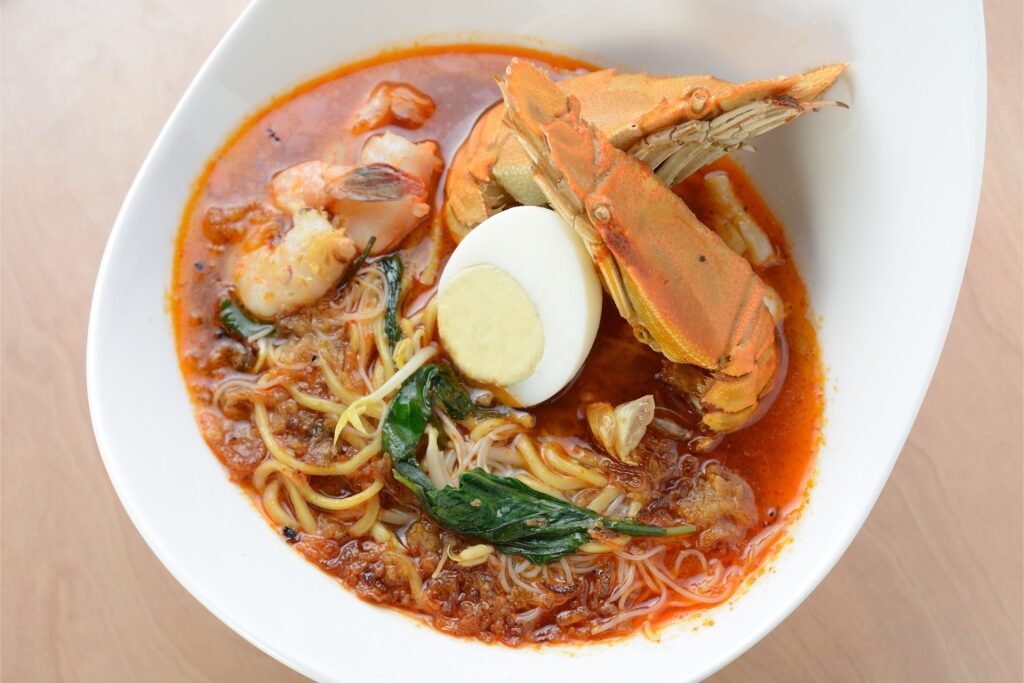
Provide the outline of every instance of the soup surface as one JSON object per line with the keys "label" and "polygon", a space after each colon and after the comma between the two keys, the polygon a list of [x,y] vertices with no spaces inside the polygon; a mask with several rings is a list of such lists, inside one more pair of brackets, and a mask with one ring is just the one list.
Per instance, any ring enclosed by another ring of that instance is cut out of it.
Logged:
{"label": "soup surface", "polygon": [[[423,512],[415,496],[395,477],[378,435],[384,408],[371,405],[363,415],[364,432],[350,423],[333,439],[340,415],[359,398],[382,386],[429,344],[439,349],[432,363],[448,362],[434,329],[432,302],[437,274],[456,244],[445,229],[442,210],[444,171],[426,199],[431,211],[390,253],[402,262],[398,341],[389,349],[384,320],[390,289],[383,256],[371,256],[316,302],[285,314],[246,342],[223,325],[220,302],[236,298],[235,261],[255,244],[279,243],[294,221],[270,200],[271,181],[280,171],[309,160],[352,165],[367,140],[388,130],[414,141],[435,140],[445,171],[478,117],[501,98],[494,80],[515,56],[528,58],[561,78],[590,68],[565,58],[501,47],[462,46],[393,53],[334,72],[281,98],[250,119],[210,162],[185,213],[177,248],[172,297],[180,362],[203,436],[237,482],[290,545],[365,600],[403,610],[448,633],[512,645],[604,639],[654,629],[674,618],[725,601],[754,573],[800,510],[819,435],[823,399],[820,363],[805,291],[782,230],[740,166],[728,156],[708,165],[673,188],[704,223],[713,223],[717,206],[708,194],[707,173],[724,173],[749,216],[766,232],[780,257],[772,266],[754,269],[785,303],[782,380],[762,418],[711,443],[698,439],[700,416],[688,398],[666,381],[663,357],[637,340],[606,296],[597,340],[578,378],[556,398],[527,410],[501,410],[501,392],[469,385],[471,396],[493,410],[456,420],[437,409],[419,451],[433,481],[448,484],[473,466],[505,476],[609,517],[629,517],[657,526],[694,524],[696,533],[663,539],[602,534],[557,560],[540,565],[454,532]],[[585,407],[598,401],[614,405],[653,395],[656,415],[629,462],[611,456],[590,431]],[[353,127],[353,119],[379,83],[410,84],[435,107],[419,125],[403,121]]]}

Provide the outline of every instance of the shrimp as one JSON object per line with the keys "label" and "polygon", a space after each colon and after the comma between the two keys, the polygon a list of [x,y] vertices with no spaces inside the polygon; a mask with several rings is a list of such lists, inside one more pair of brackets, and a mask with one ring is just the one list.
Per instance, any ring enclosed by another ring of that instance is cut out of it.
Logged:
{"label": "shrimp", "polygon": [[324,209],[331,198],[328,191],[330,185],[345,175],[349,169],[343,166],[331,164],[318,160],[298,163],[278,173],[272,178],[270,189],[271,201],[278,207],[292,213],[304,208]]}
{"label": "shrimp", "polygon": [[329,204],[329,210],[340,218],[348,233],[357,245],[364,246],[371,235],[377,237],[370,254],[376,255],[390,251],[427,217],[431,207],[427,202],[429,193],[443,165],[437,143],[430,141],[414,143],[389,131],[370,138],[363,147],[357,165],[387,164],[419,180],[423,189],[414,195],[391,201],[370,202],[339,198]]}
{"label": "shrimp", "polygon": [[233,270],[233,279],[242,305],[258,318],[273,319],[318,300],[335,284],[358,253],[375,237],[371,254],[376,255],[390,251],[430,213],[428,197],[442,165],[437,144],[431,141],[415,143],[388,131],[368,139],[355,166],[346,166],[315,160],[298,163],[274,175],[268,191],[273,205],[293,216],[293,226],[276,245],[267,242],[263,234],[255,235],[239,247]]}
{"label": "shrimp", "polygon": [[407,83],[396,83],[385,81],[378,84],[372,91],[366,101],[357,112],[351,130],[356,134],[393,124],[406,128],[418,128],[432,115],[437,106],[429,96]]}
{"label": "shrimp", "polygon": [[259,318],[274,319],[318,300],[336,283],[357,253],[356,244],[346,234],[344,230],[333,226],[322,211],[311,208],[300,208],[294,211],[292,227],[277,244],[265,243],[256,248],[241,251],[236,258],[232,275],[240,301],[247,310]]}
{"label": "shrimp", "polygon": [[367,140],[354,167],[348,167],[317,160],[299,163],[275,175],[271,183],[270,193],[272,202],[278,207],[290,212],[303,208],[325,209],[338,218],[350,237],[361,250],[372,235],[376,238],[371,254],[378,255],[391,250],[431,212],[427,199],[442,165],[437,144],[431,140],[415,143],[388,131]]}

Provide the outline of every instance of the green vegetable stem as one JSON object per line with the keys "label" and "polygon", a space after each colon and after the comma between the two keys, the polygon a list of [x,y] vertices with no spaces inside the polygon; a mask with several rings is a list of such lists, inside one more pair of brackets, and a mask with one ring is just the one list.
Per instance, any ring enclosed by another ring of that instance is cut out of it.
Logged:
{"label": "green vegetable stem", "polygon": [[376,240],[376,236],[371,235],[368,239],[366,245],[362,251],[350,265],[346,269],[338,283],[337,289],[342,290],[349,283],[366,261],[373,246]]}
{"label": "green vegetable stem", "polygon": [[387,286],[387,292],[384,325],[384,331],[389,340],[392,347],[401,339],[402,333],[398,323],[398,309],[401,292],[402,276],[402,263],[398,254],[392,254],[381,259],[378,263],[384,275]]}

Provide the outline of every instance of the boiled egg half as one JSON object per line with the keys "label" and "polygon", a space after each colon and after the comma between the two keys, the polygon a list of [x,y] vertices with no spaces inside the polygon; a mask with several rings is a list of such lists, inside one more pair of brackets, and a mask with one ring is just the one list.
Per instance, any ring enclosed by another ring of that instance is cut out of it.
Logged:
{"label": "boiled egg half", "polygon": [[457,368],[471,380],[500,387],[520,406],[531,406],[551,398],[574,379],[588,356],[598,330],[602,301],[601,286],[589,254],[577,233],[550,209],[530,206],[507,209],[482,222],[461,241],[446,265],[439,282],[437,320],[440,337]]}

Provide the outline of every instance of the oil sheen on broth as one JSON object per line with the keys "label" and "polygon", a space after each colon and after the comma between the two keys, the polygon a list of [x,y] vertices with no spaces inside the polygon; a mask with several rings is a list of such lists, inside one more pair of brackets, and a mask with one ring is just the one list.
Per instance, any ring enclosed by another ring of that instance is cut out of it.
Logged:
{"label": "oil sheen on broth", "polygon": [[[785,376],[774,402],[760,421],[725,436],[709,451],[696,451],[688,443],[700,418],[687,398],[661,380],[662,357],[638,341],[606,298],[597,339],[578,379],[555,399],[526,411],[454,420],[440,413],[420,447],[425,466],[437,484],[474,463],[612,516],[633,516],[653,525],[696,523],[699,533],[671,538],[602,538],[544,566],[450,532],[420,512],[417,500],[394,476],[376,440],[346,426],[335,447],[332,436],[342,408],[381,383],[427,339],[436,342],[430,304],[438,267],[455,246],[441,220],[443,176],[427,198],[432,213],[395,249],[405,272],[400,317],[403,337],[417,337],[417,344],[399,342],[389,363],[382,361],[381,319],[387,284],[374,257],[343,287],[275,322],[274,335],[249,344],[230,334],[219,321],[219,303],[232,293],[232,257],[253,232],[275,241],[291,224],[287,214],[268,208],[268,183],[281,170],[313,158],[351,165],[368,139],[385,131],[437,143],[446,168],[480,114],[500,98],[494,80],[515,56],[529,58],[561,77],[590,67],[556,56],[502,47],[458,46],[391,53],[341,69],[280,98],[249,119],[210,162],[185,213],[177,246],[172,298],[180,362],[204,439],[286,542],[367,601],[400,609],[447,633],[510,645],[606,639],[654,629],[675,618],[723,602],[752,577],[800,510],[819,436],[822,403],[820,362],[805,291],[778,223],[741,168],[729,156],[703,168],[673,188],[705,224],[715,217],[704,176],[724,172],[748,214],[765,231],[781,257],[776,265],[755,270],[785,301]],[[584,407],[599,400],[615,405],[647,395],[655,397],[655,419],[634,454],[637,466],[610,457],[590,433]],[[353,133],[351,121],[374,87],[383,82],[411,85],[431,98],[436,108],[419,127],[389,126]],[[523,461],[524,448],[541,460],[542,476]],[[473,398],[495,401],[495,391],[471,387]],[[299,464],[287,467],[273,449]],[[574,476],[565,461],[586,472]],[[445,363],[444,349],[432,362]]]}

